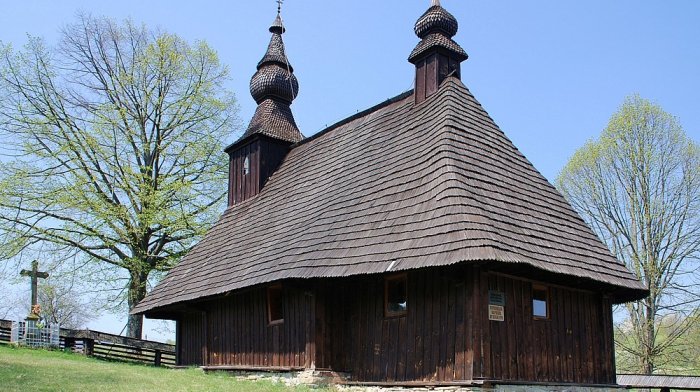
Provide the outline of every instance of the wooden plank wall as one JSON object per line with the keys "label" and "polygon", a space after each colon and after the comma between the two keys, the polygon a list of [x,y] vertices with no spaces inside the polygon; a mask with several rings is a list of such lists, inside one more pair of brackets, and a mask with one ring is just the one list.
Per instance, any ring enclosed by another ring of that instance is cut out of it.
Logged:
{"label": "wooden plank wall", "polygon": [[203,316],[203,312],[198,313],[190,313],[184,314],[177,322],[177,335],[178,365],[183,366],[203,365],[204,341],[204,332],[203,328],[204,324]]}
{"label": "wooden plank wall", "polygon": [[[490,336],[490,353],[486,353],[481,376],[488,379],[607,384],[615,384],[615,372],[613,348],[612,307],[610,300],[594,293],[566,289],[554,286],[549,287],[549,309],[550,315],[548,319],[536,319],[532,317],[532,282],[489,273],[482,279],[488,282],[488,289],[502,292],[506,294],[505,322],[488,321],[488,314],[483,314]],[[487,306],[487,298],[482,305]]]}
{"label": "wooden plank wall", "polygon": [[280,324],[268,325],[266,289],[262,288],[231,295],[220,300],[211,302],[206,305],[207,315],[207,366],[250,366],[303,368],[311,364],[307,360],[307,330],[310,326],[309,319],[313,317],[312,307],[313,297],[306,295],[304,291],[284,286],[284,302],[283,306],[284,322]]}
{"label": "wooden plank wall", "polygon": [[[236,150],[231,152],[229,170],[229,191],[228,206],[239,203],[253,197],[258,194],[269,178],[277,169],[286,155],[289,149],[289,143],[281,142],[276,142],[267,138],[263,138],[254,140],[240,147]],[[244,173],[244,162],[247,157],[249,160],[249,168],[250,172],[246,175]]]}
{"label": "wooden plank wall", "polygon": [[[470,267],[450,267],[408,272],[408,313],[400,317],[384,317],[384,275],[374,275],[342,279],[306,281],[302,287],[284,283],[284,324],[268,325],[265,287],[235,294],[205,304],[206,315],[181,319],[179,339],[181,364],[199,364],[203,357],[209,366],[247,366],[309,368],[313,360],[316,368],[347,372],[357,381],[466,381],[474,379],[607,384],[615,382],[612,325],[612,306],[610,300],[598,294],[550,286],[550,317],[546,320],[533,319],[532,314],[532,281],[486,272]],[[488,321],[488,290],[496,290],[505,293],[505,321]],[[196,350],[203,340],[207,342],[206,350]]]}
{"label": "wooden plank wall", "polygon": [[469,278],[470,269],[445,270],[431,269],[408,274],[408,312],[406,316],[389,318],[384,317],[384,276],[373,276],[342,282],[336,282],[322,289],[316,297],[325,300],[326,317],[325,328],[317,356],[317,367],[352,372],[352,379],[366,381],[435,381],[470,380],[472,375],[471,337],[472,330],[470,313],[471,292],[465,283]]}
{"label": "wooden plank wall", "polygon": [[[260,172],[259,162],[260,142],[256,140],[241,147],[232,153],[230,158],[229,177],[229,206],[243,201],[258,194],[260,188],[259,184]],[[249,161],[249,173],[244,175],[244,162],[247,157]]]}

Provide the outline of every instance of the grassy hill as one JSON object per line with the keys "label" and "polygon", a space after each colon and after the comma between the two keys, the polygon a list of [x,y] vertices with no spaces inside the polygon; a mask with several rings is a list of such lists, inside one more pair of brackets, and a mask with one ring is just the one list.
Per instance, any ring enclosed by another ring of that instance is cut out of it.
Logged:
{"label": "grassy hill", "polygon": [[266,382],[257,382],[239,381],[232,377],[222,373],[206,374],[197,369],[176,370],[102,361],[74,354],[60,352],[17,348],[0,344],[0,391],[110,391],[226,391],[249,392],[296,392],[309,391],[307,387],[290,388],[283,385]]}

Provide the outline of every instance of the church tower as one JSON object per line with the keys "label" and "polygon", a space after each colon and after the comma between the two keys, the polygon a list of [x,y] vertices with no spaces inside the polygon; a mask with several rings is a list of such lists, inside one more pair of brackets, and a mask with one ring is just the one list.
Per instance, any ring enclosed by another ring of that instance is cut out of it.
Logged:
{"label": "church tower", "polygon": [[240,139],[226,149],[230,157],[228,206],[242,202],[257,195],[270,177],[277,169],[286,155],[291,145],[304,139],[295,122],[290,106],[298,94],[299,86],[297,79],[293,73],[293,69],[287,58],[282,37],[285,31],[279,8],[277,16],[269,30],[272,34],[266,53],[258,64],[257,71],[250,81],[250,91],[258,106],[254,115],[246,131]]}
{"label": "church tower", "polygon": [[446,77],[452,75],[460,78],[460,64],[469,57],[467,53],[452,39],[458,31],[458,23],[456,18],[442,7],[439,0],[433,0],[431,6],[417,21],[414,28],[415,34],[422,39],[409,56],[409,61],[416,66],[415,93],[415,102],[420,103],[437,91],[440,84],[444,81]]}

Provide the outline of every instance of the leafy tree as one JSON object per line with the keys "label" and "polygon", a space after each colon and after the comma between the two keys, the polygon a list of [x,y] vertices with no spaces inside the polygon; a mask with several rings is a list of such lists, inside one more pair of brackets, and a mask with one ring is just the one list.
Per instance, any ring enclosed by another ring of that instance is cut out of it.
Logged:
{"label": "leafy tree", "polygon": [[[130,310],[146,295],[148,279],[153,273],[170,269],[220,214],[226,189],[227,163],[220,151],[235,125],[235,100],[225,87],[229,75],[214,51],[201,41],[191,45],[175,35],[151,30],[128,21],[120,24],[108,19],[79,15],[77,22],[63,29],[59,46],[51,50],[39,39],[31,37],[24,50],[16,51],[8,45],[0,45],[0,129],[6,160],[0,168],[0,257],[8,259],[40,247],[50,247],[52,254],[78,255],[86,263],[102,264],[129,275],[124,292]],[[141,337],[142,317],[129,315],[128,336]]]}
{"label": "leafy tree", "polygon": [[587,222],[608,245],[612,252],[629,267],[650,290],[650,295],[643,300],[626,304],[625,308],[630,318],[626,328],[618,333],[617,348],[636,359],[636,370],[648,374],[667,365],[668,354],[677,348],[681,338],[690,326],[688,314],[691,304],[697,300],[698,291],[693,281],[697,267],[697,258],[700,248],[700,147],[686,136],[677,119],[662,110],[659,106],[637,96],[628,98],[613,116],[599,139],[589,142],[575,153],[557,179],[558,187]]}

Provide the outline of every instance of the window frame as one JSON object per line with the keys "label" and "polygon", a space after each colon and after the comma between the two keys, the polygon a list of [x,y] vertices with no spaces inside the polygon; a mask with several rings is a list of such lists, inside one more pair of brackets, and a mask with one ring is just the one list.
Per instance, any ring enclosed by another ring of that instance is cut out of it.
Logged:
{"label": "window frame", "polygon": [[242,172],[243,176],[247,176],[250,174],[251,170],[250,165],[251,165],[250,161],[250,157],[249,155],[245,155],[242,164],[242,168],[243,168]]}
{"label": "window frame", "polygon": [[[548,286],[541,284],[532,284],[532,315],[533,319],[538,320],[549,320],[551,316],[551,311],[550,307],[551,299],[550,289]],[[535,314],[535,308],[534,304],[536,299],[535,298],[535,291],[544,292],[545,294],[545,315],[543,316]]]}
{"label": "window frame", "polygon": [[[385,276],[384,281],[384,317],[387,318],[405,317],[408,312],[408,275],[405,273]],[[399,281],[403,280],[404,284],[405,295],[406,303],[406,309],[397,311],[393,311],[389,309],[389,286],[391,282]]]}
{"label": "window frame", "polygon": [[[267,313],[267,317],[268,325],[270,326],[282,324],[284,323],[284,295],[283,286],[280,284],[276,284],[267,287],[266,291]],[[273,320],[272,303],[271,291],[278,291],[279,293],[277,297],[276,297],[279,301],[279,309],[281,318]]]}

